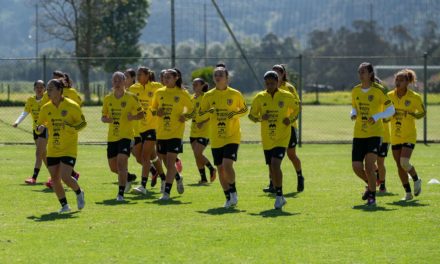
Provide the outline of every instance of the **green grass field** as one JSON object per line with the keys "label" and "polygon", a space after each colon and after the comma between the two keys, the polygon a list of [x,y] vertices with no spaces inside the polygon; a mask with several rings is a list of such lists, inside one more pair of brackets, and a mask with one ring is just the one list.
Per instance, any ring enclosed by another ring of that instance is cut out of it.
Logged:
{"label": "green grass field", "polygon": [[[339,142],[343,141],[348,142],[352,141],[352,136],[354,123],[349,119],[350,106],[344,105],[303,105],[302,115],[302,140],[305,142]],[[22,107],[0,107],[0,135],[1,133],[0,143],[32,143],[31,120],[29,115],[17,129],[12,128],[12,124],[23,110]],[[101,107],[83,107],[83,111],[88,122],[88,126],[81,132],[79,138],[80,142],[106,142],[107,125],[100,122],[101,114]],[[440,122],[436,122],[438,116],[440,116],[440,105],[433,105],[428,108],[428,140],[440,141]],[[242,136],[242,141],[260,141],[260,132],[259,124],[252,123],[247,117],[241,118]],[[423,120],[417,120],[418,140],[423,140]],[[190,122],[187,122],[184,139],[188,140],[189,136]]]}
{"label": "green grass field", "polygon": [[[197,186],[198,177],[189,145],[185,144],[181,157],[184,163],[185,193],[179,196],[173,186],[171,201],[163,203],[155,201],[160,196],[158,188],[150,189],[146,197],[130,194],[126,195],[127,203],[119,204],[114,201],[117,192],[116,177],[109,172],[105,155],[105,146],[80,146],[77,167],[81,174],[80,183],[86,194],[86,208],[82,211],[64,215],[56,214],[59,204],[53,193],[42,185],[48,175],[46,168],[41,171],[38,186],[25,186],[22,181],[32,173],[34,147],[29,145],[0,145],[0,189],[2,196],[0,203],[0,263],[245,263],[438,263],[440,259],[439,243],[440,185],[427,185],[431,178],[440,179],[438,173],[438,160],[440,145],[417,145],[412,160],[423,180],[423,193],[411,202],[399,202],[404,193],[391,158],[387,158],[388,176],[387,181],[388,195],[378,197],[378,205],[374,208],[365,207],[360,197],[364,187],[351,171],[351,145],[306,145],[298,150],[306,180],[305,193],[296,193],[296,178],[288,159],[283,161],[284,191],[288,202],[282,211],[272,209],[275,198],[260,191],[267,183],[267,175],[260,144],[244,144],[240,146],[239,159],[236,165],[239,205],[234,209],[222,209],[224,198],[218,181],[208,186]],[[74,193],[68,190],[67,197],[72,207],[76,206]],[[138,173],[141,168],[130,159],[130,171]],[[211,159],[210,151],[206,150],[207,156]]]}

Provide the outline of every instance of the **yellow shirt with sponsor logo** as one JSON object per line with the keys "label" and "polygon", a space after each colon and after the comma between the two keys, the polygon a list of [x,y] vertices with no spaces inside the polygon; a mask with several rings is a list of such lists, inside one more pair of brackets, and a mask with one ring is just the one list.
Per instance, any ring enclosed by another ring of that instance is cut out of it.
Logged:
{"label": "yellow shirt with sponsor logo", "polygon": [[382,112],[387,108],[393,104],[386,94],[383,88],[380,84],[374,82],[370,87],[367,92],[362,91],[362,87],[360,84],[356,86],[352,89],[352,107],[356,109],[357,114],[354,129],[354,138],[383,137],[383,123],[381,118],[373,124],[369,123],[367,120],[375,114]]}
{"label": "yellow shirt with sponsor logo", "polygon": [[189,93],[181,88],[177,87],[172,88],[162,87],[155,92],[151,105],[151,111],[154,115],[160,108],[164,111],[164,115],[158,118],[157,135],[157,139],[163,140],[175,138],[182,139],[185,127],[185,123],[180,121],[179,119],[181,115],[185,115],[186,120],[190,119],[193,114],[193,105]]}
{"label": "yellow shirt with sponsor logo", "polygon": [[[299,110],[299,105],[293,95],[289,92],[282,90],[278,90],[273,96],[265,90],[256,95],[252,102],[249,117],[253,122],[261,122],[261,136],[264,150],[269,150],[276,147],[287,147],[290,139],[291,133],[290,125],[286,125],[282,122],[287,116],[292,124],[297,117]],[[262,120],[262,115],[268,114],[268,120]]]}
{"label": "yellow shirt with sponsor logo", "polygon": [[200,96],[193,95],[192,97],[192,101],[194,109],[194,112],[192,120],[191,127],[190,137],[197,137],[208,138],[209,136],[209,126],[207,122],[203,123],[201,128],[198,127],[197,124],[196,116],[199,110],[200,106],[202,100],[204,95],[200,95]]}
{"label": "yellow shirt with sponsor logo", "polygon": [[78,104],[68,98],[63,98],[58,107],[54,105],[51,101],[42,106],[37,123],[37,125],[44,125],[48,128],[49,135],[47,147],[47,157],[58,157],[67,156],[76,158],[77,154],[78,131],[84,128],[87,124],[80,108]]}
{"label": "yellow shirt with sponsor logo", "polygon": [[27,99],[25,106],[24,111],[31,114],[33,121],[33,129],[35,130],[36,128],[40,110],[41,108],[44,104],[42,98],[39,100],[36,99],[36,96],[32,96]]}
{"label": "yellow shirt with sponsor logo", "polygon": [[[288,82],[284,82],[280,85],[279,89],[282,90],[284,90],[289,92],[293,95],[295,99],[298,103],[299,106],[301,102],[299,96],[295,87],[295,86]],[[298,122],[296,119],[292,124],[293,127],[298,128]]]}
{"label": "yellow shirt with sponsor logo", "polygon": [[[80,106],[82,105],[82,100],[79,94],[75,88],[73,88],[69,87],[71,88],[63,88],[63,97],[68,98],[72,100]],[[47,92],[45,92],[42,99],[44,103],[43,104],[47,103],[50,100],[48,96]]]}
{"label": "yellow shirt with sponsor logo", "polygon": [[133,126],[137,124],[137,120],[128,120],[128,114],[136,115],[143,111],[141,106],[136,96],[129,92],[125,92],[123,96],[119,98],[115,97],[114,93],[109,94],[104,98],[102,110],[102,115],[113,119],[113,122],[109,124],[108,134],[107,138],[108,142],[114,142],[124,138],[129,139],[133,139],[134,135]]}
{"label": "yellow shirt with sponsor logo", "polygon": [[396,111],[390,122],[391,124],[391,141],[392,145],[400,144],[405,143],[409,143],[416,144],[417,134],[415,120],[421,118],[425,116],[426,112],[423,102],[419,94],[409,89],[407,91],[405,95],[400,98],[397,95],[396,89],[389,92],[388,95],[394,105]]}
{"label": "yellow shirt with sponsor logo", "polygon": [[219,148],[229,144],[239,144],[241,139],[240,122],[239,118],[246,115],[248,109],[242,95],[239,91],[229,87],[224,90],[220,90],[216,88],[212,89],[205,94],[202,100],[199,112],[196,118],[198,123],[209,119],[209,140],[210,138],[212,148]]}
{"label": "yellow shirt with sponsor logo", "polygon": [[145,114],[144,118],[138,121],[138,125],[135,129],[135,133],[138,134],[144,132],[148,130],[157,129],[157,117],[153,116],[149,110],[154,94],[159,88],[163,87],[162,83],[154,82],[148,82],[147,84],[143,85],[137,82],[128,88],[128,91],[132,93],[137,96],[141,105],[144,110]]}

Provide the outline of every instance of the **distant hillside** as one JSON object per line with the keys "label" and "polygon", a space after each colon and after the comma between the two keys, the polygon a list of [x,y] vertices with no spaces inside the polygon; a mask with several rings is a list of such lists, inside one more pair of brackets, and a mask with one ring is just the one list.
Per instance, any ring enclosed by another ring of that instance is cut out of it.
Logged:
{"label": "distant hillside", "polygon": [[[351,27],[352,22],[359,19],[366,20],[374,19],[383,30],[382,34],[387,34],[387,29],[401,23],[415,36],[419,36],[423,31],[426,20],[434,20],[439,26],[440,1],[432,0],[365,0],[361,1],[347,0],[280,0],[276,1],[258,0],[218,0],[217,2],[234,31],[239,36],[251,36],[260,37],[272,32],[280,36],[295,36],[304,46],[307,42],[308,33],[317,29],[338,28],[342,26]],[[0,33],[2,37],[0,43],[0,57],[35,56],[35,8],[30,0],[0,0]],[[204,5],[206,5],[207,37],[208,42],[223,42],[230,38],[210,0],[176,0],[175,10],[176,14],[176,41],[183,41],[191,39],[197,42],[203,42]],[[170,1],[160,0],[152,0],[150,15],[147,26],[143,31],[141,42],[147,44],[152,43],[169,44],[171,39],[170,26]],[[40,44],[40,50],[48,47],[61,46],[59,42],[47,41]]]}

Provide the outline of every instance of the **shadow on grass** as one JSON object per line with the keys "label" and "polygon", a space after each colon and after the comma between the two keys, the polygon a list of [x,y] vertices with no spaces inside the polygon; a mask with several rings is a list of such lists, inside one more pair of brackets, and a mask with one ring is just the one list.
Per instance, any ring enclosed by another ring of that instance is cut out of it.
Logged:
{"label": "shadow on grass", "polygon": [[269,217],[271,218],[285,216],[293,216],[301,214],[299,213],[292,213],[288,212],[278,209],[270,209],[268,210],[262,211],[259,213],[249,213],[249,215],[254,216],[260,216],[265,218]]}
{"label": "shadow on grass", "polygon": [[110,199],[104,200],[101,202],[95,202],[95,204],[100,205],[112,206],[123,205],[133,205],[138,203],[133,203],[131,202],[125,198],[125,200],[123,201],[116,201],[116,199]]}
{"label": "shadow on grass", "polygon": [[297,198],[297,195],[300,193],[298,192],[290,192],[292,193],[288,193],[283,196],[286,198]]}
{"label": "shadow on grass", "polygon": [[79,213],[79,211],[75,211],[75,212],[60,214],[57,212],[53,212],[48,214],[44,214],[40,216],[31,216],[27,217],[27,219],[32,220],[36,222],[40,222],[51,221],[76,218],[79,217],[75,214]]}
{"label": "shadow on grass", "polygon": [[170,199],[168,200],[161,200],[157,199],[155,200],[150,202],[146,202],[148,203],[160,205],[177,205],[192,204],[192,202],[183,202],[179,200]]}
{"label": "shadow on grass", "polygon": [[53,190],[49,188],[43,188],[45,189],[35,190],[31,190],[34,192],[50,193],[53,193]]}
{"label": "shadow on grass", "polygon": [[215,208],[209,209],[205,211],[196,211],[199,213],[213,215],[219,215],[237,213],[243,213],[247,211],[243,210],[240,210],[234,207],[227,208],[221,207],[217,207],[219,208]]}
{"label": "shadow on grass", "polygon": [[353,206],[353,209],[358,210],[362,210],[367,212],[384,211],[393,211],[398,209],[392,209],[376,205],[374,206],[363,204],[361,205]]}
{"label": "shadow on grass", "polygon": [[376,192],[376,196],[381,197],[395,196],[399,195],[397,193],[387,192],[383,193],[379,192]]}
{"label": "shadow on grass", "polygon": [[425,204],[419,203],[419,201],[418,200],[402,201],[398,200],[400,201],[395,201],[391,203],[387,203],[388,205],[392,205],[404,207],[422,207],[429,206],[429,204]]}
{"label": "shadow on grass", "polygon": [[147,194],[137,194],[131,193],[131,196],[127,196],[126,195],[126,199],[128,197],[129,200],[134,200],[132,201],[141,200],[155,199],[157,194],[158,193],[151,192],[147,192]]}
{"label": "shadow on grass", "polygon": [[34,184],[30,184],[22,183],[18,185],[23,186],[32,186],[30,187],[35,186],[41,186],[45,184],[43,182],[39,182]]}
{"label": "shadow on grass", "polygon": [[208,187],[212,184],[209,183],[203,184],[196,183],[192,183],[190,184],[186,184],[187,186],[194,187]]}

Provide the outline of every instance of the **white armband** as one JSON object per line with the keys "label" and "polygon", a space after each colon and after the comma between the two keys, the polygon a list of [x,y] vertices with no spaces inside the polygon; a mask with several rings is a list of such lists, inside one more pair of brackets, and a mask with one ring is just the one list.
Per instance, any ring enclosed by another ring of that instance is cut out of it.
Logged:
{"label": "white armband", "polygon": [[376,114],[372,116],[375,122],[380,119],[382,118],[383,119],[388,118],[394,115],[395,111],[395,109],[393,105],[391,105],[384,111]]}
{"label": "white armband", "polygon": [[350,113],[350,117],[355,116],[357,115],[357,111],[356,108],[352,108]]}
{"label": "white armband", "polygon": [[15,122],[16,125],[17,123],[17,125],[21,123],[26,117],[29,113],[25,111],[23,111],[20,115]]}

